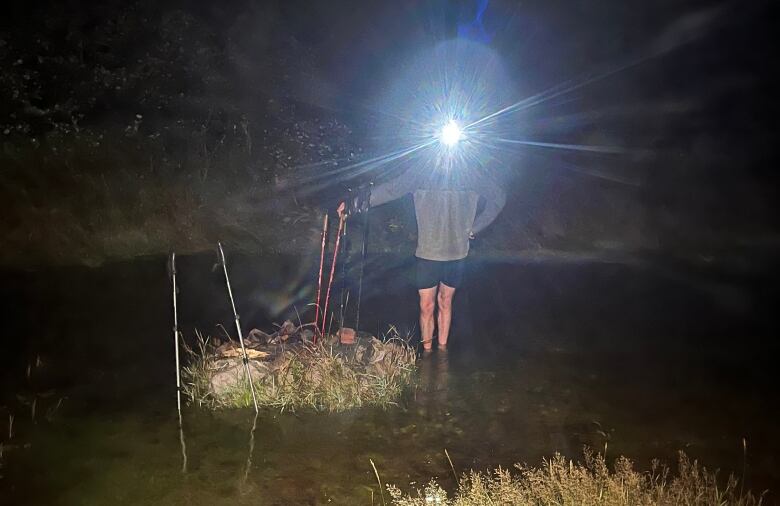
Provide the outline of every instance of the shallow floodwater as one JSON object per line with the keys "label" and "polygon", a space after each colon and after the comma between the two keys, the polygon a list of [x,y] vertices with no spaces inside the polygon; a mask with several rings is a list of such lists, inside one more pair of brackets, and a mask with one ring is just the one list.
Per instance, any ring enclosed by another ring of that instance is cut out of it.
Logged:
{"label": "shallow floodwater", "polygon": [[[150,258],[129,263],[32,273],[2,272],[3,335],[1,360],[3,385],[0,400],[0,504],[188,504],[372,504],[382,504],[370,459],[384,481],[410,491],[435,476],[450,491],[455,482],[445,448],[458,472],[521,462],[536,463],[557,451],[576,459],[586,444],[613,457],[624,453],[645,470],[655,456],[673,464],[679,449],[710,467],[743,474],[743,437],[747,442],[746,482],[755,490],[780,487],[775,367],[777,324],[769,301],[776,291],[772,278],[645,263],[613,264],[600,262],[506,260],[471,262],[467,284],[457,293],[451,351],[424,357],[420,364],[420,386],[395,408],[359,410],[341,414],[291,413],[239,410],[209,413],[190,406],[183,410],[183,434],[179,433],[176,413],[170,289],[163,258]],[[226,252],[243,328],[266,328],[287,318],[308,318],[314,259],[281,257],[235,258]],[[417,303],[408,261],[394,257],[372,257],[366,271],[361,328],[375,332],[393,323],[402,334],[414,330]],[[213,269],[214,255],[203,255],[179,259],[180,321],[189,341],[197,328],[210,335],[234,331],[221,271]]]}

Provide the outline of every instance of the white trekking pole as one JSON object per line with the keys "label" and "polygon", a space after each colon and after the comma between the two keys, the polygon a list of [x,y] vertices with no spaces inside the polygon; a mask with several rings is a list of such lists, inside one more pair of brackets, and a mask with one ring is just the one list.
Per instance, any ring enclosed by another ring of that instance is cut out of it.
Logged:
{"label": "white trekking pole", "polygon": [[171,263],[172,295],[173,304],[174,322],[173,330],[174,334],[175,355],[176,371],[177,410],[181,415],[181,387],[180,366],[179,343],[178,315],[177,312],[177,289],[176,278],[175,251],[171,255]]}
{"label": "white trekking pole", "polygon": [[259,412],[253,383],[248,363],[248,358],[239,321],[239,317],[237,313],[227,270],[225,258],[221,243],[218,244],[221,262],[222,264],[231,305],[233,311],[235,324],[242,352],[242,358],[247,378],[250,388],[256,413]]}
{"label": "white trekking pole", "polygon": [[175,252],[171,253],[170,264],[172,284],[172,294],[174,318],[174,325],[173,329],[174,333],[175,357],[176,369],[177,410],[178,414],[178,424],[182,457],[182,472],[186,474],[187,466],[187,459],[186,446],[184,438],[182,417],[181,408],[181,385],[179,343],[180,335],[178,327],[177,292],[175,256]]}

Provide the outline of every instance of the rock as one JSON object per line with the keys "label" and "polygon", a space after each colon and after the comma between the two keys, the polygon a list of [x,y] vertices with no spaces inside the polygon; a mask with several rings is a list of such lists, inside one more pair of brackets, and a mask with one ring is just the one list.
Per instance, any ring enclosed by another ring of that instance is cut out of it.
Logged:
{"label": "rock", "polygon": [[[232,341],[229,341],[216,348],[215,352],[216,358],[229,358],[242,357],[243,355],[240,344]],[[246,342],[245,344],[247,356],[250,359],[264,358],[270,355],[268,352],[255,349],[257,343]]]}
{"label": "rock", "polygon": [[[224,395],[234,388],[243,386],[246,381],[246,373],[241,359],[237,358],[217,360],[214,365],[215,372],[211,375],[210,386],[211,393],[217,397]],[[254,382],[262,380],[270,373],[267,364],[251,360],[248,363],[251,376]]]}
{"label": "rock", "polygon": [[[257,359],[267,358],[270,354],[267,352],[250,348],[246,348],[246,354],[248,359],[252,360]],[[231,348],[223,353],[221,356],[225,358],[241,358],[243,354],[240,348]]]}
{"label": "rock", "polygon": [[278,371],[286,367],[292,359],[294,354],[289,350],[284,353],[279,354],[269,365],[269,369],[274,372]]}
{"label": "rock", "polygon": [[339,343],[339,339],[338,335],[330,334],[328,334],[323,337],[324,341],[323,341],[326,345],[331,346],[337,345]]}
{"label": "rock", "polygon": [[367,348],[365,344],[361,342],[359,342],[357,346],[355,348],[355,357],[356,361],[360,362],[364,362],[364,357],[365,359],[366,355]]}
{"label": "rock", "polygon": [[214,349],[214,354],[217,356],[222,356],[228,349],[232,349],[234,346],[232,342],[228,341],[216,347],[215,351]]}
{"label": "rock", "polygon": [[247,340],[261,344],[267,344],[272,340],[272,336],[254,327],[248,334],[246,338]]}
{"label": "rock", "polygon": [[372,348],[371,360],[370,361],[371,363],[375,363],[383,361],[388,351],[384,343],[377,339],[373,339],[371,342]]}
{"label": "rock", "polygon": [[289,336],[295,333],[297,329],[296,325],[291,322],[290,320],[286,320],[282,325],[277,333],[278,336]]}
{"label": "rock", "polygon": [[314,333],[311,329],[305,329],[300,333],[300,337],[303,342],[311,342],[313,341]]}

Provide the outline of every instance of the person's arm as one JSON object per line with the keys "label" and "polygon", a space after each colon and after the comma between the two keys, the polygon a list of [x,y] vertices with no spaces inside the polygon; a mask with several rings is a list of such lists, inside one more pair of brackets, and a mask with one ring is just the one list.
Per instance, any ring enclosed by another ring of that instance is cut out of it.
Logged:
{"label": "person's arm", "polygon": [[506,195],[503,189],[496,184],[492,182],[479,190],[480,196],[485,199],[485,205],[483,210],[475,219],[472,228],[472,234],[478,234],[493,222],[503,208],[506,202]]}
{"label": "person's arm", "polygon": [[370,207],[375,207],[384,204],[402,197],[408,193],[414,192],[414,179],[412,174],[412,170],[408,169],[402,174],[394,179],[378,185],[373,188],[370,195]]}

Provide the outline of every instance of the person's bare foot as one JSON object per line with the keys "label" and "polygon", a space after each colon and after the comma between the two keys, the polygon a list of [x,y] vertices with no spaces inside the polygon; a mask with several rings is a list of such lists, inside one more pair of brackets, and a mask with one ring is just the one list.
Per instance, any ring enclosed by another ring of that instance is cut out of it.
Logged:
{"label": "person's bare foot", "polygon": [[424,352],[427,353],[431,352],[433,349],[433,344],[432,340],[428,341],[423,341],[422,343]]}

